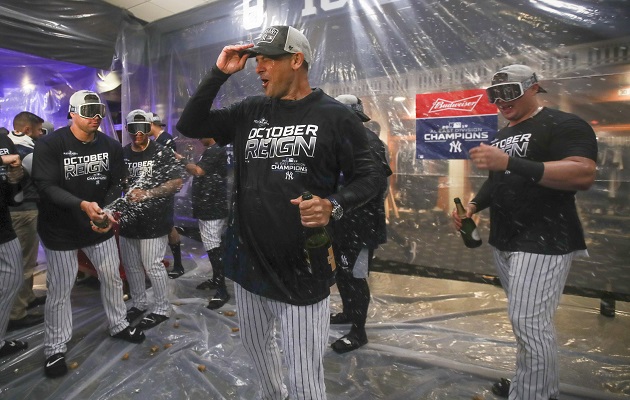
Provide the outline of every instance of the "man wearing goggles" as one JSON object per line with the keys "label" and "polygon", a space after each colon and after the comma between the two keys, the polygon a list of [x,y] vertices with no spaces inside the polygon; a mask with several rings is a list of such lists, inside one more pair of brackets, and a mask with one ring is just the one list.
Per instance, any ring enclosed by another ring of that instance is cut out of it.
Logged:
{"label": "man wearing goggles", "polygon": [[[151,128],[151,114],[138,109],[130,112],[127,117],[127,131],[133,140],[123,148],[124,161],[127,167],[124,202],[120,202],[113,208],[121,212],[120,221],[120,246],[122,259],[130,289],[131,299],[131,306],[127,313],[127,319],[132,322],[140,318],[145,312],[150,311],[136,326],[142,330],[149,329],[169,319],[171,308],[168,298],[168,274],[162,262],[164,257],[172,224],[172,214],[174,207],[174,196],[182,184],[183,168],[176,160],[173,152],[167,150],[157,142],[149,140]],[[146,292],[146,277],[150,279],[153,289],[153,303],[149,305]]]}
{"label": "man wearing goggles", "polygon": [[508,102],[519,98],[524,95],[526,90],[536,85],[536,93],[546,93],[546,91],[540,87],[535,73],[524,80],[519,82],[509,82],[509,75],[504,72],[499,72],[494,75],[491,86],[486,90],[490,103],[496,103],[500,100],[504,102]]}
{"label": "man wearing goggles", "polygon": [[140,134],[147,136],[147,141],[142,140],[143,146],[148,140],[148,136],[151,131],[151,124],[147,122],[132,122],[127,124],[127,131],[131,136],[136,137]]}
{"label": "man wearing goggles", "polygon": [[[495,138],[489,145],[483,144],[470,150],[470,157],[477,168],[489,171],[489,176],[467,207],[467,218],[486,208],[490,209],[490,242],[499,277],[508,299],[508,315],[517,340],[516,371],[511,380],[503,378],[491,387],[494,394],[514,400],[519,399],[545,400],[559,398],[559,362],[557,358],[557,342],[553,322],[573,258],[587,254],[583,232],[575,204],[575,191],[588,189],[594,181],[596,169],[597,143],[593,129],[579,116],[538,105],[537,93],[544,93],[532,68],[522,65],[511,65],[501,69],[493,76],[492,85],[487,90],[489,101],[495,103],[508,124],[498,132]],[[461,226],[461,220],[454,209],[452,215],[457,230]]]}
{"label": "man wearing goggles", "polygon": [[99,117],[97,118],[103,119],[105,115],[106,110],[106,106],[101,103],[91,103],[87,104],[84,104],[77,107],[72,107],[71,105],[70,113],[77,113],[80,117],[90,119]]}
{"label": "man wearing goggles", "polygon": [[65,356],[72,333],[73,322],[70,296],[79,266],[78,255],[79,248],[88,257],[98,274],[101,285],[101,295],[108,324],[108,331],[112,337],[134,343],[142,342],[146,337],[140,329],[130,327],[126,317],[126,308],[123,298],[123,284],[119,273],[120,261],[118,249],[109,215],[103,208],[120,196],[124,168],[122,148],[118,140],[98,131],[105,109],[97,93],[85,89],[71,95],[68,114],[73,123],[40,138],[34,149],[32,175],[40,196],[37,230],[43,245],[48,264],[47,273],[47,283],[48,291],[45,310],[44,351],[46,359],[44,370],[47,377],[54,378],[65,375],[68,371]]}

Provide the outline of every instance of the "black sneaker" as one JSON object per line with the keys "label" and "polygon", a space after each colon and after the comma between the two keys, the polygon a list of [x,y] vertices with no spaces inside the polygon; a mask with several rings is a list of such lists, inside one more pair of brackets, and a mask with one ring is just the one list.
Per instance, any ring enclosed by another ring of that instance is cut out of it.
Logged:
{"label": "black sneaker", "polygon": [[121,339],[134,343],[140,343],[145,340],[145,336],[143,331],[137,328],[130,328],[129,326],[120,332],[111,336],[114,338]]}
{"label": "black sneaker", "polygon": [[330,324],[343,324],[350,323],[351,321],[350,316],[344,313],[345,312],[341,312],[336,314],[331,314],[330,319]]}
{"label": "black sneaker", "polygon": [[493,384],[492,389],[493,394],[494,394],[500,397],[507,398],[509,397],[509,394],[511,382],[510,380],[505,378],[501,378],[500,381]]}
{"label": "black sneaker", "polygon": [[47,359],[45,365],[45,375],[50,378],[55,378],[60,377],[66,374],[68,370],[65,359],[64,353],[56,353]]}
{"label": "black sneaker", "polygon": [[46,295],[42,295],[44,296],[35,297],[35,299],[29,303],[28,302],[27,309],[30,309],[45,304],[47,297]]}
{"label": "black sneaker", "polygon": [[184,274],[186,272],[182,269],[174,269],[170,272],[168,272],[168,277],[171,279],[176,279]]}
{"label": "black sneaker", "polygon": [[331,344],[332,349],[336,352],[340,354],[355,350],[359,348],[368,343],[368,340],[366,336],[360,336],[353,333],[349,333]]}
{"label": "black sneaker", "polygon": [[227,303],[227,302],[230,298],[229,294],[225,293],[226,294],[221,294],[217,292],[209,301],[207,308],[213,310],[220,308]]}
{"label": "black sneaker", "polygon": [[219,286],[217,282],[213,279],[208,279],[197,286],[196,289],[203,290],[217,289]]}
{"label": "black sneaker", "polygon": [[27,314],[26,316],[20,319],[14,320],[10,320],[7,326],[7,331],[11,331],[31,327],[40,324],[44,321],[44,314]]}
{"label": "black sneaker", "polygon": [[130,324],[145,313],[147,311],[145,310],[141,310],[135,307],[133,307],[128,310],[126,315],[126,319]]}
{"label": "black sneaker", "polygon": [[11,355],[27,348],[29,343],[25,342],[16,340],[5,340],[4,345],[0,349],[0,357],[3,357]]}
{"label": "black sneaker", "polygon": [[169,319],[169,317],[159,314],[151,313],[144,317],[135,327],[142,330],[146,330],[152,328],[161,323]]}

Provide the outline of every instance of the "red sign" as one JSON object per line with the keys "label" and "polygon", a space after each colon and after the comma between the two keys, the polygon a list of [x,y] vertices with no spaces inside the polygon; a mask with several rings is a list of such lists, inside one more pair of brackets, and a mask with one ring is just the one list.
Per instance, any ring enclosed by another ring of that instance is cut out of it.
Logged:
{"label": "red sign", "polygon": [[485,90],[481,89],[462,90],[460,91],[436,93],[416,94],[416,118],[434,118],[497,114],[497,107],[493,104],[489,103]]}

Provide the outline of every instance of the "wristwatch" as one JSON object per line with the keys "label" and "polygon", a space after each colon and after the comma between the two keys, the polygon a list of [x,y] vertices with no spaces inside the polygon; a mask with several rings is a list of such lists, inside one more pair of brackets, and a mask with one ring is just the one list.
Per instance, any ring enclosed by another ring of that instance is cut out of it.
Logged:
{"label": "wristwatch", "polygon": [[339,203],[335,199],[331,197],[327,197],[328,201],[329,200],[333,206],[331,215],[334,220],[339,220],[343,215],[343,209]]}

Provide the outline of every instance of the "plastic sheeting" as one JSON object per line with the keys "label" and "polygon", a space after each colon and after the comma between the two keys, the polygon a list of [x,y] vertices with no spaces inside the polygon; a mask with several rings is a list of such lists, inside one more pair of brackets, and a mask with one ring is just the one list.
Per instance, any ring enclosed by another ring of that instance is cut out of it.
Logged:
{"label": "plastic sheeting", "polygon": [[[204,308],[211,292],[194,289],[196,285],[211,276],[209,264],[200,243],[185,238],[183,247],[185,275],[169,282],[169,295],[174,311],[170,319],[148,331],[146,341],[137,345],[109,338],[98,289],[84,283],[76,286],[72,295],[74,331],[67,354],[67,362],[79,364],[61,379],[46,379],[43,373],[43,325],[11,333],[7,338],[29,340],[29,349],[14,357],[0,359],[0,399],[70,400],[75,399],[258,399],[258,382],[250,360],[243,348],[238,329],[238,317],[227,313],[235,310],[233,299],[217,312]],[[329,349],[324,358],[328,399],[334,400],[367,399],[429,399],[438,400],[471,399],[476,395],[483,399],[499,399],[490,392],[491,384],[500,377],[510,376],[514,366],[515,344],[507,317],[505,296],[500,288],[490,285],[373,273],[370,278],[372,296],[367,327],[369,343],[360,349],[340,356]],[[630,395],[630,351],[624,338],[630,326],[627,304],[612,319],[598,315],[597,301],[573,296],[563,296],[556,320],[560,348],[561,390],[563,400],[591,399],[623,399]],[[349,325],[331,325],[330,344],[348,331]],[[338,311],[341,305],[338,293],[332,292],[331,308]],[[36,276],[36,289],[44,289],[44,273]]]}
{"label": "plastic sheeting", "polygon": [[102,69],[110,69],[115,58],[115,46],[122,25],[133,18],[125,11],[101,0],[3,0],[0,4],[0,35],[2,39],[0,46],[3,48],[47,58]]}
{"label": "plastic sheeting", "polygon": [[[290,24],[304,31],[313,46],[314,58],[309,74],[312,86],[320,86],[332,96],[348,93],[360,96],[372,125],[388,147],[394,175],[390,178],[391,194],[386,204],[390,220],[389,241],[382,258],[390,262],[391,270],[419,271],[419,266],[492,276],[496,272],[487,245],[475,250],[464,249],[448,218],[454,196],[468,201],[486,178],[467,161],[416,159],[415,95],[486,87],[494,71],[507,64],[525,63],[537,70],[548,93],[539,95],[543,105],[576,113],[594,126],[600,142],[600,165],[596,183],[590,191],[578,193],[578,205],[586,231],[591,257],[576,262],[568,281],[569,291],[597,297],[601,291],[616,292],[619,298],[630,299],[630,272],[627,242],[630,237],[630,136],[630,1],[485,1],[481,2],[384,0],[254,1],[224,0],[146,25],[146,37],[134,36],[132,40],[145,42],[148,50],[142,63],[137,52],[122,51],[123,71],[123,110],[141,107],[153,108],[166,120],[167,130],[177,136],[175,125],[183,107],[226,43],[251,42],[267,25]],[[218,108],[248,96],[262,93],[252,60],[245,69],[226,82],[215,103]],[[478,222],[483,239],[487,241],[488,213],[481,213]],[[179,142],[192,143],[187,138],[179,137]],[[193,143],[199,155],[203,148]],[[190,212],[180,208],[180,216]]]}
{"label": "plastic sheeting", "polygon": [[[4,48],[38,52],[59,62],[6,49],[0,52],[0,125],[11,129],[13,115],[26,109],[59,126],[65,125],[68,97],[78,89],[98,90],[111,108],[101,128],[110,135],[119,134],[124,145],[128,135],[121,135],[121,117],[136,107],[158,112],[176,137],[175,124],[184,105],[225,44],[251,41],[269,24],[291,24],[303,30],[312,43],[315,57],[310,74],[312,86],[320,86],[332,96],[349,93],[361,96],[372,125],[388,145],[393,172],[387,207],[390,220],[389,241],[384,258],[401,270],[414,271],[426,267],[488,275],[496,273],[487,246],[466,252],[450,227],[447,215],[453,197],[470,198],[485,178],[466,161],[416,159],[415,96],[421,94],[485,87],[493,72],[501,66],[521,61],[536,68],[548,93],[539,95],[545,105],[577,113],[593,125],[599,137],[600,154],[597,181],[591,190],[578,194],[578,205],[586,231],[591,258],[577,261],[567,282],[571,291],[593,296],[604,290],[615,292],[620,300],[630,298],[630,273],[627,246],[630,211],[630,139],[629,97],[630,91],[630,1],[484,1],[330,0],[297,2],[277,0],[222,0],[144,26],[123,12],[99,1],[57,0],[45,3],[13,0],[0,4],[0,30]],[[261,91],[251,63],[246,69],[228,81],[216,102],[218,107]],[[180,220],[194,226],[189,207],[178,210]],[[483,239],[487,238],[487,214],[483,212],[478,220]],[[198,143],[179,137],[182,148],[192,145],[198,155],[203,149]],[[110,62],[91,63],[91,57],[106,57]],[[85,66],[95,64],[110,71]],[[188,204],[181,195],[179,204]]]}

